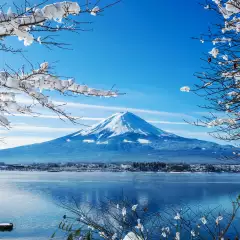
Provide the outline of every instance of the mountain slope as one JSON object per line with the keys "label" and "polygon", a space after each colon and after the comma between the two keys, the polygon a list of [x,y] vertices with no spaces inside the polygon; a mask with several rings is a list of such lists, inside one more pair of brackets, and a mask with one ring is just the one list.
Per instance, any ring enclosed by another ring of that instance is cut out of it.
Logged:
{"label": "mountain slope", "polygon": [[173,136],[173,134],[170,134],[159,129],[148,123],[137,116],[129,112],[126,112],[122,113],[118,113],[111,116],[105,120],[96,125],[95,125],[88,129],[77,132],[74,136],[80,135],[83,136],[94,135],[98,137],[98,141],[104,138],[110,138],[128,133],[144,135],[145,136],[157,136],[155,137],[167,135],[168,136]]}
{"label": "mountain slope", "polygon": [[0,151],[0,161],[11,162],[50,162],[73,161],[87,162],[132,161],[156,161],[189,162],[193,163],[200,162],[217,162],[216,158],[222,155],[231,155],[233,150],[231,146],[222,146],[215,143],[193,139],[184,138],[171,133],[166,132],[153,126],[137,116],[129,112],[115,114],[103,121],[91,127],[57,139],[48,142],[3,150]]}

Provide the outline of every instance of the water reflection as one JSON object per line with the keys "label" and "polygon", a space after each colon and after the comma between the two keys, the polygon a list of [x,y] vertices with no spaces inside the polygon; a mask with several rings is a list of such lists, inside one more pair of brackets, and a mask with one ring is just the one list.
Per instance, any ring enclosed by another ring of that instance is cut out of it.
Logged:
{"label": "water reflection", "polygon": [[142,205],[149,204],[149,210],[154,211],[161,211],[168,207],[180,207],[183,203],[195,207],[200,205],[204,207],[222,205],[226,208],[231,207],[230,198],[235,196],[239,193],[240,185],[240,180],[238,174],[179,174],[121,173],[42,173],[0,172],[0,206],[5,206],[0,209],[0,221],[14,222],[16,229],[10,233],[0,233],[0,239],[29,239],[34,240],[36,236],[40,238],[45,236],[50,236],[65,213],[64,209],[59,208],[58,204],[63,201],[72,201],[72,196],[82,204],[87,202],[93,204],[98,204],[103,200],[107,198],[113,198],[118,199],[126,195],[130,201],[137,202]]}

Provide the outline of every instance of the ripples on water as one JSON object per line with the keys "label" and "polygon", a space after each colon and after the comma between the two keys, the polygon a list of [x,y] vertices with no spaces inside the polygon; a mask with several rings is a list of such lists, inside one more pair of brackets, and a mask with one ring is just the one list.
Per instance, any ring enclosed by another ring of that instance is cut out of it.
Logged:
{"label": "ripples on water", "polygon": [[0,222],[13,222],[17,228],[13,232],[7,233],[0,233],[0,239],[9,240],[17,239],[26,240],[44,240],[52,234],[66,212],[57,205],[62,201],[70,201],[73,197],[81,203],[88,202],[95,204],[107,198],[113,198],[117,199],[126,196],[133,201],[137,201],[141,205],[149,204],[149,211],[161,211],[170,206],[179,207],[184,204],[194,207],[201,205],[203,207],[213,207],[221,205],[225,208],[230,210],[231,206],[230,202],[232,198],[236,197],[240,190],[240,179],[238,174],[197,174],[185,173],[179,174],[157,173],[103,173],[99,172],[91,173],[71,173],[23,172],[0,172]]}

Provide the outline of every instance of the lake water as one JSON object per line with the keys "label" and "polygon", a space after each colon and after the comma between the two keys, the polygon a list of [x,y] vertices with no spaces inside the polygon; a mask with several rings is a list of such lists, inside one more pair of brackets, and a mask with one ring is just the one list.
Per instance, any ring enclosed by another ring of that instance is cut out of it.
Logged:
{"label": "lake water", "polygon": [[57,227],[63,216],[66,212],[58,204],[63,201],[71,201],[72,197],[82,202],[97,203],[106,198],[118,198],[124,195],[130,199],[135,200],[140,204],[148,204],[151,210],[160,210],[170,206],[174,206],[178,207],[184,203],[191,206],[215,207],[221,204],[225,208],[231,207],[230,200],[235,197],[240,193],[240,174],[233,174],[181,173],[176,174],[166,173],[102,173],[98,172],[90,173],[70,173],[62,172],[58,173],[38,172],[0,172],[0,222],[13,222],[16,228],[11,232],[0,233],[0,239],[12,240],[14,239],[29,240],[48,239]]}

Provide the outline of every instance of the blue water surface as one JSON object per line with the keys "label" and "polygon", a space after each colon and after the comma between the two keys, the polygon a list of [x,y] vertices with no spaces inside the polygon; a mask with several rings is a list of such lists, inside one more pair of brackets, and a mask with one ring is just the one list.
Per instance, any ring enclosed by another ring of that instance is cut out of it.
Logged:
{"label": "blue water surface", "polygon": [[194,207],[201,205],[203,207],[213,207],[221,205],[226,209],[231,209],[231,200],[240,193],[240,175],[223,173],[219,174],[197,173],[131,173],[127,172],[117,173],[88,172],[83,173],[79,172],[61,172],[57,173],[43,172],[0,172],[0,222],[14,222],[15,229],[11,232],[0,233],[0,239],[13,240],[13,239],[30,240],[47,240],[56,229],[63,216],[68,212],[59,206],[62,202],[71,202],[73,198],[81,203],[87,202],[92,204],[96,204],[106,199],[120,199],[125,196],[141,205],[148,205],[151,211],[160,211],[170,207],[180,208],[182,204]]}

